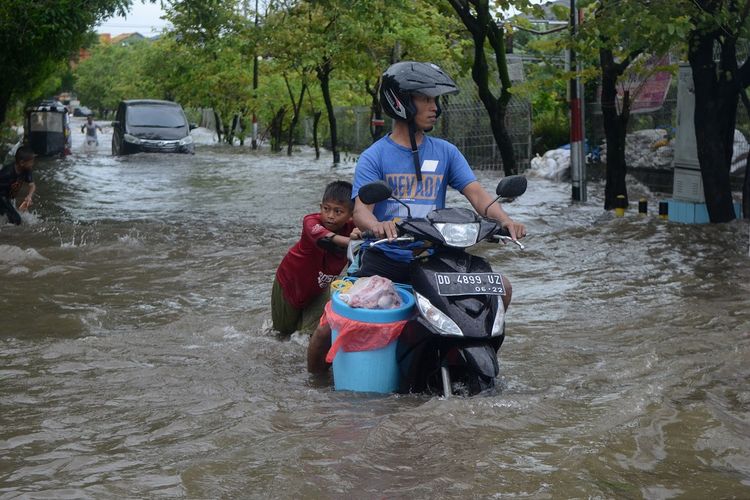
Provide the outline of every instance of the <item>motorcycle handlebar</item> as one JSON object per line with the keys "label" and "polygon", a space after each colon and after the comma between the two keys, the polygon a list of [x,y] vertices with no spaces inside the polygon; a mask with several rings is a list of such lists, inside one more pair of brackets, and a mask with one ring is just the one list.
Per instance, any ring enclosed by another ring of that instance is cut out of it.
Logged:
{"label": "motorcycle handlebar", "polygon": [[507,230],[503,229],[503,230],[499,232],[492,236],[493,241],[508,243],[511,242],[517,245],[522,251],[526,248],[520,241],[511,239]]}
{"label": "motorcycle handlebar", "polygon": [[[497,242],[512,242],[519,246],[520,249],[526,249],[520,241],[511,239],[509,231],[505,228],[498,228],[494,235],[488,238]],[[379,239],[372,231],[368,230],[362,232],[362,239],[377,240],[372,242],[371,246],[376,246],[384,243],[389,242],[388,238]],[[414,242],[415,238],[412,236],[400,236],[390,241],[393,242]]]}
{"label": "motorcycle handlebar", "polygon": [[411,236],[401,236],[389,241],[389,238],[383,238],[376,241],[372,242],[370,246],[373,247],[385,243],[410,243],[415,241],[415,238]]}
{"label": "motorcycle handlebar", "polygon": [[510,233],[508,229],[504,227],[500,227],[495,233],[497,235],[506,237],[510,237]]}

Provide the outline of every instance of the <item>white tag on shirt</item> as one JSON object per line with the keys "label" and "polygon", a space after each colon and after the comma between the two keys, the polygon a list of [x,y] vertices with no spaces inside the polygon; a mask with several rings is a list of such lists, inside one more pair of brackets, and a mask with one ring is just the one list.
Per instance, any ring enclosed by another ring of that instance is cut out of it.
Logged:
{"label": "white tag on shirt", "polygon": [[424,160],[422,164],[421,171],[426,172],[435,172],[440,161],[436,160]]}

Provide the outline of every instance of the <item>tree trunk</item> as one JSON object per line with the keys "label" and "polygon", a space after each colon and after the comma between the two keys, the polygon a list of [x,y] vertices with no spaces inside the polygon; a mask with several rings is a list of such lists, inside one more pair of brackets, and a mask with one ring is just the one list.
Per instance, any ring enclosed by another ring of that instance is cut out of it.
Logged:
{"label": "tree trunk", "polygon": [[299,120],[300,113],[303,100],[307,88],[307,84],[303,83],[299,97],[299,101],[295,101],[291,88],[291,87],[285,74],[284,78],[292,104],[293,114],[290,125],[289,124],[288,136],[287,155],[291,156],[293,147],[294,133]]}
{"label": "tree trunk", "polygon": [[240,136],[240,146],[244,146],[244,142],[246,135],[246,118],[245,118],[247,110],[243,108],[240,114],[238,124],[241,132],[239,138]]}
{"label": "tree trunk", "polygon": [[[505,57],[505,45],[504,32],[494,21],[490,12],[488,1],[468,2],[464,0],[449,0],[451,4],[472,36],[474,45],[474,59],[472,67],[472,77],[477,86],[479,96],[488,114],[494,138],[500,152],[505,175],[511,175],[517,173],[517,168],[513,149],[512,140],[505,124],[507,109],[511,96],[510,91],[511,83],[507,69],[507,61]],[[485,40],[488,40],[495,53],[496,64],[502,88],[500,98],[495,98],[489,87],[489,71],[484,48]]]}
{"label": "tree trunk", "polygon": [[[750,218],[750,152],[746,156],[744,179],[743,177],[742,200],[742,217],[746,219]],[[744,88],[739,94],[746,111],[750,116],[750,100],[747,96]]]}
{"label": "tree trunk", "polygon": [[379,78],[374,87],[370,87],[368,82],[365,82],[365,88],[367,92],[371,97],[370,114],[370,132],[373,144],[384,135],[385,129],[384,125],[380,125],[383,121],[383,115],[382,108],[380,103],[379,94],[380,79]]}
{"label": "tree trunk", "polygon": [[628,200],[626,181],[627,168],[625,153],[629,103],[626,97],[621,114],[618,115],[616,102],[617,96],[617,81],[624,71],[627,65],[615,63],[613,52],[608,49],[600,49],[600,61],[602,80],[601,103],[603,123],[605,134],[607,152],[606,169],[605,200],[604,210],[616,209],[617,197],[623,195],[627,204]]}
{"label": "tree trunk", "polygon": [[218,138],[218,142],[221,143],[222,141],[222,123],[221,118],[218,112],[216,112],[214,107],[214,112],[213,110],[214,115],[216,130]]}
{"label": "tree trunk", "polygon": [[494,122],[491,120],[493,135],[500,151],[505,175],[513,175],[518,173],[518,168],[513,147],[512,138],[506,124],[508,108],[512,96],[510,89],[512,85],[508,71],[506,55],[506,40],[504,28],[492,21],[489,26],[488,39],[494,51],[495,57],[495,62],[501,84],[501,91],[495,112],[496,118]]}
{"label": "tree trunk", "polygon": [[320,81],[321,89],[328,116],[331,140],[331,149],[333,156],[333,163],[336,164],[340,163],[340,156],[337,144],[337,131],[336,120],[330,93],[330,74],[333,70],[330,60],[327,60],[316,69],[318,80]]}
{"label": "tree trunk", "polygon": [[231,126],[227,134],[227,144],[233,145],[234,138],[238,128],[239,119],[239,115],[236,113],[233,114],[232,122]]}
{"label": "tree trunk", "polygon": [[315,157],[317,161],[320,157],[320,151],[318,139],[318,126],[322,115],[322,111],[316,111],[313,115],[313,140],[315,152]]}
{"label": "tree trunk", "polygon": [[488,115],[493,136],[500,152],[505,175],[512,175],[517,173],[510,135],[505,126],[505,116],[510,95],[504,96],[507,91],[503,90],[499,99],[495,98],[489,87],[489,71],[484,52],[484,34],[474,36],[474,60],[472,68],[472,77],[477,86],[478,93]]}
{"label": "tree trunk", "polygon": [[286,111],[286,107],[284,106],[279,108],[271,122],[270,126],[271,138],[271,152],[279,152],[281,149],[281,144],[283,132],[283,121]]}
{"label": "tree trunk", "polygon": [[[705,33],[693,32],[689,40],[689,60],[693,75],[695,98],[695,111],[694,118],[697,152],[704,188],[704,193],[710,221],[715,223],[732,221],[735,217],[731,192],[730,173],[739,90],[736,80],[736,47],[733,40],[718,33]],[[719,72],[713,59],[714,40],[723,40],[720,62]]]}
{"label": "tree trunk", "polygon": [[504,175],[514,175],[518,173],[518,166],[516,162],[512,138],[505,123],[507,114],[508,103],[512,95],[504,89],[495,112],[495,117],[490,116],[491,127],[495,141],[499,149],[502,160]]}
{"label": "tree trunk", "polygon": [[4,125],[7,114],[7,111],[10,104],[10,93],[5,91],[0,90],[0,126]]}

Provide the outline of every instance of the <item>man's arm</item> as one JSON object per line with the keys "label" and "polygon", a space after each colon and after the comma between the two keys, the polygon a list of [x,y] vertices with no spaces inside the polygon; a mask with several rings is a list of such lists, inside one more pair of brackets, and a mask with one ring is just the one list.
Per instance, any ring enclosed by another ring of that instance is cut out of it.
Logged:
{"label": "man's arm", "polygon": [[377,237],[392,240],[398,236],[398,233],[395,224],[392,220],[382,222],[378,221],[373,212],[375,205],[368,205],[362,202],[359,197],[356,197],[353,215],[353,220],[356,226],[362,231],[372,231]]}
{"label": "man's arm", "polygon": [[478,181],[473,181],[464,188],[462,193],[468,200],[477,212],[482,215],[500,222],[502,227],[506,228],[509,232],[512,239],[519,239],[525,237],[526,233],[525,226],[512,220],[499,203],[494,203],[488,207],[492,203],[494,199],[481,185]]}

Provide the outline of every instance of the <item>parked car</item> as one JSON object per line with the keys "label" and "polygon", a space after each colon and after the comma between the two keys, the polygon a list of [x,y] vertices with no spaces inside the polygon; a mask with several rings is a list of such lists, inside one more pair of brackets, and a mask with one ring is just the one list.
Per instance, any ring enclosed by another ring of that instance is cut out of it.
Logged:
{"label": "parked car", "polygon": [[26,108],[24,118],[24,132],[23,143],[30,146],[36,155],[45,156],[50,156],[58,154],[69,154],[71,142],[70,120],[67,108],[62,103],[52,100],[47,100]]}
{"label": "parked car", "polygon": [[167,152],[194,153],[194,146],[190,131],[193,127],[189,125],[182,108],[179,104],[170,101],[154,100],[126,100],[119,103],[113,123],[112,148],[113,155],[122,155],[140,152]]}
{"label": "parked car", "polygon": [[93,113],[90,108],[89,108],[85,106],[79,106],[74,108],[73,115],[75,117],[84,117],[93,116]]}

